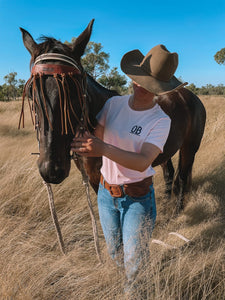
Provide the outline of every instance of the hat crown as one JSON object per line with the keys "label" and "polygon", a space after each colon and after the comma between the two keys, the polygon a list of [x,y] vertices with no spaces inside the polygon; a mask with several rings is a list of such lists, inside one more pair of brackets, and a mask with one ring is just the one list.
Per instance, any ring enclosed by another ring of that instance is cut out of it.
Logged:
{"label": "hat crown", "polygon": [[121,68],[124,73],[134,81],[138,83],[142,87],[152,93],[159,95],[171,92],[176,90],[186,85],[187,82],[183,83],[174,76],[176,70],[178,65],[178,54],[169,52],[164,45],[157,45],[149,51],[145,57],[138,49],[127,52],[123,57],[121,61]]}
{"label": "hat crown", "polygon": [[169,52],[165,46],[163,45],[157,45],[151,49],[143,59],[141,63],[140,62],[140,67],[151,76],[152,76],[157,79],[163,81],[170,81],[174,74],[177,68],[178,64],[178,54],[174,52],[174,53]]}

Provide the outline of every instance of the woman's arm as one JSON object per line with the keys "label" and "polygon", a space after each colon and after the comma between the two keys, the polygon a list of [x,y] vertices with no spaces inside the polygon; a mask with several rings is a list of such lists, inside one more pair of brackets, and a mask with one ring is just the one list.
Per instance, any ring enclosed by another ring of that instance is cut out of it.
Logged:
{"label": "woman's arm", "polygon": [[142,172],[151,164],[161,151],[158,147],[150,143],[144,143],[141,149],[140,153],[137,153],[124,150],[106,143],[102,141],[104,131],[104,127],[99,124],[96,128],[95,136],[91,135],[87,133],[82,137],[74,138],[74,139],[71,145],[71,150],[77,153],[82,156],[91,157],[95,157],[104,156],[127,168]]}

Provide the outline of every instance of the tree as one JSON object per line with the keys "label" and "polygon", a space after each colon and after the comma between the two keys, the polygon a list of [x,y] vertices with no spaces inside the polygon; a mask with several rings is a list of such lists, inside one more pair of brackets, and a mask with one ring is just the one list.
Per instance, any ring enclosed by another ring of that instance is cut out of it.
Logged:
{"label": "tree", "polygon": [[[89,74],[96,80],[109,69],[109,64],[108,66],[109,58],[109,54],[102,51],[103,46],[99,43],[91,42],[91,41],[87,44],[84,55],[81,59],[82,66],[83,66],[85,71]],[[72,37],[71,42],[66,41],[64,42],[65,44],[70,46],[75,42],[76,38]]]}
{"label": "tree", "polygon": [[4,97],[3,88],[0,84],[0,101],[4,101]]}
{"label": "tree", "polygon": [[128,94],[132,94],[133,92],[133,81],[131,80],[129,80],[127,87],[126,93]]}
{"label": "tree", "polygon": [[225,65],[225,48],[222,48],[221,50],[217,52],[214,56],[215,61],[219,64],[221,65],[221,64]]}
{"label": "tree", "polygon": [[109,62],[109,54],[102,51],[103,45],[102,47],[101,43],[89,42],[87,45],[84,56],[81,60],[83,66],[86,72],[91,75],[94,79],[98,79],[101,75],[109,69],[108,60]]}
{"label": "tree", "polygon": [[1,86],[1,90],[3,97],[3,99],[1,100],[6,101],[10,101],[10,87],[5,83]]}
{"label": "tree", "polygon": [[23,79],[19,79],[18,82],[17,92],[18,96],[22,96],[23,92],[23,89],[26,81]]}
{"label": "tree", "polygon": [[199,88],[196,87],[195,84],[192,83],[188,85],[185,87],[194,93],[194,94],[198,94]]}
{"label": "tree", "polygon": [[121,76],[117,70],[117,67],[114,67],[114,69],[113,67],[108,75],[103,75],[99,78],[98,82],[105,86],[107,88],[112,90],[116,90],[118,93],[123,94],[127,89],[127,87],[125,86],[127,83],[126,77],[122,75]]}
{"label": "tree", "polygon": [[16,80],[17,72],[12,72],[5,76],[4,77],[5,83],[6,83],[4,87],[4,92],[7,96],[8,101],[11,98],[16,99],[17,93],[17,85],[18,81]]}
{"label": "tree", "polygon": [[12,72],[5,76],[4,75],[4,79],[5,83],[1,86],[0,87],[0,101],[9,101],[13,99],[16,100],[17,97],[21,97],[23,92],[23,89],[25,84],[25,80],[21,79],[17,80],[16,78],[17,74],[16,72]]}

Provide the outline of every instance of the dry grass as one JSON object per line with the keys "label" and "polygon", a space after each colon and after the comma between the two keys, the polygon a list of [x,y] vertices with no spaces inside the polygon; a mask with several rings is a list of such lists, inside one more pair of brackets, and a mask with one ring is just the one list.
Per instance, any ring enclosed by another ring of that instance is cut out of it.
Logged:
{"label": "dry grass", "polygon": [[[73,166],[70,176],[62,184],[53,187],[57,211],[68,255],[62,256],[59,249],[53,224],[49,212],[47,195],[36,166],[36,157],[30,155],[31,152],[37,152],[37,145],[34,132],[27,115],[26,129],[18,131],[17,126],[19,115],[20,103],[16,102],[0,103],[0,181],[1,185],[0,220],[0,299],[26,300],[41,299],[79,300],[94,299],[124,299],[123,292],[124,275],[122,271],[117,269],[107,256],[104,240],[100,227],[100,244],[105,263],[99,267],[94,247],[91,223],[84,191],[78,171]],[[151,258],[140,275],[139,299],[181,300],[186,299],[224,299],[225,289],[225,198],[224,193],[225,171],[225,124],[224,120],[225,108],[225,97],[206,96],[202,98],[207,111],[207,123],[202,145],[196,157],[193,173],[193,189],[183,212],[176,219],[172,214],[176,204],[172,201],[167,201],[163,195],[164,187],[160,168],[156,168],[157,172],[155,183],[158,211],[158,218],[153,237],[177,248],[171,249],[155,244],[150,244]],[[181,233],[192,241],[189,245],[169,233],[173,231]],[[96,197],[93,192],[91,195],[97,217]]]}

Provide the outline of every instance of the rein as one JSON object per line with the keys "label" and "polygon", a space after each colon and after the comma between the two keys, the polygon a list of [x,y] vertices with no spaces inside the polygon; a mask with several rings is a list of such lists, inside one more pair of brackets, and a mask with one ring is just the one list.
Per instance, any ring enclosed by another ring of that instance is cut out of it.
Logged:
{"label": "rein", "polygon": [[[86,74],[71,57],[56,53],[47,53],[39,56],[35,60],[34,65],[31,71],[31,75],[24,87],[22,99],[22,105],[18,128],[19,130],[22,122],[24,128],[24,106],[25,98],[27,95],[32,122],[37,132],[37,139],[39,144],[39,135],[40,125],[35,107],[41,112],[44,113],[37,98],[38,91],[37,88],[37,79],[39,79],[42,99],[45,113],[50,129],[54,130],[48,114],[47,105],[44,93],[43,81],[43,77],[47,75],[54,77],[58,88],[60,105],[61,127],[61,134],[68,134],[68,125],[75,136],[75,131],[71,119],[71,111],[79,125],[80,135],[87,131],[89,126],[93,128],[88,115],[87,94],[87,87]],[[85,186],[89,210],[91,218],[96,252],[98,258],[101,264],[102,260],[100,255],[97,225],[90,197],[89,184],[89,180],[83,165],[82,158],[74,153],[71,157],[74,161],[79,159],[83,183]],[[54,199],[52,189],[50,184],[43,181],[48,193],[50,210],[55,227],[60,248],[62,253],[65,254],[65,249],[63,240],[54,204]],[[69,92],[68,78],[70,78],[75,86],[77,91],[81,113],[81,117],[79,118],[73,108]],[[52,64],[47,64],[42,62],[53,60],[61,61],[70,65]],[[32,87],[32,108],[29,100],[28,89]],[[81,82],[75,77],[76,75],[81,76]],[[36,155],[41,153],[32,153]]]}

